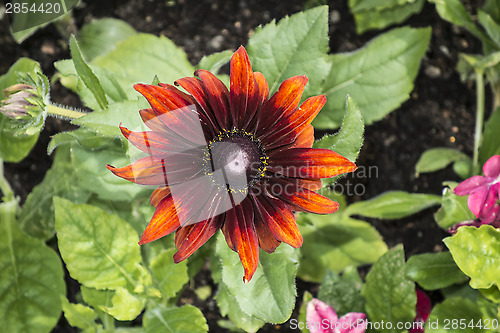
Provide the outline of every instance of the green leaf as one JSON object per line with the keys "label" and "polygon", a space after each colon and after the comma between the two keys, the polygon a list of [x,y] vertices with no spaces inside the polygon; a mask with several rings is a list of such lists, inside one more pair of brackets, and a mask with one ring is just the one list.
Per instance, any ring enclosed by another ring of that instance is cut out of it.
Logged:
{"label": "green leaf", "polygon": [[149,84],[153,79],[157,75],[161,82],[171,83],[176,80],[193,74],[194,68],[187,59],[185,52],[178,47],[169,39],[165,37],[158,37],[153,35],[140,33],[132,36],[117,44],[116,48],[107,53],[103,56],[98,57],[93,60],[91,64],[104,68],[114,75],[121,87],[124,87],[125,91],[130,100],[133,96],[138,96],[138,93],[133,90],[133,85],[140,82]]}
{"label": "green leaf", "polygon": [[453,260],[452,255],[448,252],[441,252],[437,253],[430,253],[415,255],[409,258],[406,267],[406,276],[416,282],[422,287],[427,290],[434,290],[443,288],[458,283],[462,283],[469,279],[462,273]]}
{"label": "green leaf", "polygon": [[489,289],[493,284],[500,288],[500,231],[489,225],[484,225],[479,228],[471,227],[460,227],[455,235],[444,239],[443,241],[450,250],[453,257],[458,266],[465,274],[471,278],[470,285],[474,288]]}
{"label": "green leaf", "polygon": [[[300,304],[299,314],[297,320],[297,321],[302,323],[306,323],[307,319],[307,305],[313,298],[313,296],[307,291],[305,291],[304,294],[301,305]],[[300,332],[306,333],[310,333],[309,329],[307,329],[304,325]]]}
{"label": "green leaf", "polygon": [[[399,245],[386,253],[375,263],[366,278],[366,282],[362,290],[362,294],[366,299],[366,312],[371,321],[376,322],[384,321],[393,323],[400,322],[412,322],[415,316],[416,296],[414,283],[405,276],[405,269],[404,252],[403,247]],[[404,329],[393,326],[392,329],[388,327],[379,331],[383,332],[403,332]]]}
{"label": "green leaf", "polygon": [[304,238],[304,242],[301,248],[301,257],[298,275],[301,279],[313,282],[321,282],[327,269],[339,273],[349,266],[357,266],[374,262],[387,251],[387,246],[383,241],[376,229],[368,223],[363,221],[342,217],[338,213],[333,215],[325,215],[301,214],[299,218],[309,225],[299,225],[300,230]]}
{"label": "green leaf", "polygon": [[419,159],[415,167],[416,173],[425,173],[432,172],[443,169],[451,163],[462,160],[468,159],[468,156],[456,149],[448,148],[432,148],[424,152]]}
{"label": "green leaf", "polygon": [[341,276],[336,273],[331,271],[327,271],[320,287],[318,298],[331,306],[339,316],[341,316],[349,312],[364,312],[365,308],[365,300],[361,293],[363,283],[359,275],[354,267],[348,267]]}
{"label": "green leaf", "polygon": [[478,10],[478,19],[479,21],[486,31],[491,39],[496,43],[496,45],[500,47],[500,25],[496,22],[494,20],[490,15],[485,12],[481,10]]}
{"label": "green leaf", "polygon": [[220,70],[220,68],[229,62],[234,52],[230,50],[225,50],[225,51],[214,53],[207,56],[203,56],[199,63],[196,67],[199,69],[204,69],[209,71],[215,74]]}
{"label": "green leaf", "polygon": [[442,205],[440,209],[435,213],[434,217],[438,225],[445,230],[447,230],[454,225],[460,222],[475,219],[475,217],[472,213],[468,207],[467,200],[467,196],[458,196],[453,193],[453,189],[459,184],[455,182],[444,182],[445,187],[443,191],[442,201]]}
{"label": "green leaf", "polygon": [[177,250],[172,248],[173,249],[164,250],[156,255],[151,261],[150,266],[156,284],[161,293],[163,298],[166,299],[174,297],[189,280],[187,273],[187,268],[186,261],[176,264],[173,262],[173,255]]}
{"label": "green leaf", "polygon": [[85,128],[80,128],[74,131],[62,132],[58,133],[53,136],[51,140],[47,149],[49,155],[58,147],[64,145],[70,145],[77,144],[87,149],[96,149],[105,146],[109,143],[110,139],[111,138],[98,135],[96,133]]}
{"label": "green leaf", "polygon": [[500,3],[496,0],[486,0],[483,9],[487,14],[491,15],[492,18],[495,22],[500,23]]}
{"label": "green leaf", "polygon": [[78,72],[79,77],[88,89],[89,89],[96,100],[100,109],[104,109],[108,106],[108,102],[103,89],[99,80],[85,61],[82,56],[77,42],[74,36],[71,36],[70,48],[73,61],[77,74]]}
{"label": "green leaf", "polygon": [[345,211],[345,214],[350,215],[359,215],[367,217],[383,219],[398,219],[415,214],[420,211],[441,203],[441,197],[434,195],[409,193],[401,191],[388,191],[370,200],[362,201],[349,205]]}
{"label": "green leaf", "polygon": [[250,282],[244,284],[243,280],[244,272],[238,254],[227,247],[223,236],[219,235],[216,245],[216,254],[221,258],[222,274],[222,282],[243,312],[265,322],[276,323],[283,323],[289,318],[293,310],[296,296],[295,277],[298,261],[298,251],[285,244],[280,245],[274,253],[270,254],[260,251],[260,262],[258,268]]}
{"label": "green leaf", "polygon": [[112,298],[112,307],[101,308],[118,320],[123,321],[128,321],[133,320],[141,313],[144,308],[146,300],[145,298],[140,296],[131,294],[127,289],[123,288],[118,288]]}
{"label": "green leaf", "polygon": [[95,321],[98,317],[96,312],[91,308],[82,304],[71,303],[64,297],[62,297],[62,308],[66,319],[71,326],[79,328],[83,330],[89,328],[97,326]]}
{"label": "green leaf", "polygon": [[[0,159],[6,162],[18,162],[25,158],[37,141],[39,133],[38,132],[32,135],[15,135],[16,124],[16,120],[11,119],[1,113],[0,114]],[[37,61],[27,58],[20,58],[9,68],[8,72],[0,77],[0,100],[3,100],[3,90],[19,82],[19,75],[22,73],[27,73],[33,77],[36,77],[36,71],[41,69]]]}
{"label": "green leaf", "polygon": [[375,1],[349,0],[349,4],[350,10],[354,17],[356,24],[357,33],[360,34],[368,30],[375,29],[382,29],[391,25],[400,23],[404,21],[412,15],[420,12],[426,0],[404,1],[400,1],[386,0],[381,3]]}
{"label": "green leaf", "polygon": [[341,129],[333,135],[326,135],[318,141],[314,142],[313,148],[321,148],[330,149],[336,152],[354,162],[357,158],[363,144],[364,125],[362,117],[359,109],[351,98],[348,95],[346,102],[346,112],[343,120]]}
{"label": "green leaf", "polygon": [[138,235],[129,224],[116,216],[108,214],[98,208],[83,204],[74,204],[64,199],[54,198],[55,209],[56,229],[58,233],[58,243],[61,254],[72,277],[88,287],[103,289],[116,289],[127,286],[135,287],[136,283],[134,277],[142,260],[138,243]]}
{"label": "green leaf", "polygon": [[497,304],[500,304],[500,290],[498,287],[494,286],[493,286],[488,289],[479,289],[479,290],[484,297],[489,300]]}
{"label": "green leaf", "polygon": [[144,329],[146,333],[154,333],[158,332],[173,333],[199,333],[208,332],[208,326],[204,317],[199,309],[190,305],[186,305],[179,308],[175,307],[167,307],[160,305],[155,308],[149,309],[145,312],[143,320]]}
{"label": "green leaf", "polygon": [[[484,332],[482,327],[476,325],[481,322],[482,318],[481,312],[477,309],[477,304],[467,299],[456,297],[447,299],[433,308],[431,313],[425,326],[425,332],[437,333],[454,332]],[[471,320],[476,326],[470,327]]]}
{"label": "green leaf", "polygon": [[336,128],[340,125],[344,109],[344,98],[348,94],[355,100],[362,114],[365,124],[370,124],[380,119],[401,105],[408,97],[413,88],[413,82],[417,74],[421,60],[427,49],[430,40],[431,32],[430,28],[421,28],[417,29],[405,27],[392,30],[383,34],[369,42],[366,46],[355,52],[331,55],[331,68],[323,85],[323,91],[329,101],[313,122],[314,128]]}
{"label": "green leaf", "polygon": [[484,164],[491,156],[495,155],[500,154],[500,137],[498,134],[498,128],[500,128],[500,107],[497,107],[495,111],[491,115],[485,124],[483,135],[483,140],[480,149],[479,157],[480,159],[480,164]]}
{"label": "green leaf", "polygon": [[83,300],[89,305],[93,307],[95,311],[99,313],[104,310],[101,310],[112,306],[112,300],[115,294],[115,290],[100,290],[92,288],[87,287],[83,285],[80,288]]}
{"label": "green leaf", "polygon": [[310,80],[303,95],[309,96],[317,93],[329,67],[326,57],[328,49],[328,6],[320,6],[282,19],[277,24],[273,21],[261,28],[257,28],[255,32],[249,40],[247,50],[254,70],[262,72],[268,81],[271,94],[275,92],[283,81],[295,75],[307,75]]}
{"label": "green leaf", "polygon": [[110,18],[101,19],[95,20],[83,26],[78,35],[78,41],[81,52],[84,58],[90,62],[96,57],[104,55],[114,49],[118,43],[137,33],[134,28],[124,21]]}
{"label": "green leaf", "polygon": [[57,323],[61,313],[61,299],[66,293],[62,266],[58,255],[41,241],[27,235],[20,231],[15,220],[15,214],[17,202],[11,201],[0,204],[0,260],[0,315],[2,319],[2,330],[6,332],[16,332],[37,333],[50,332]]}

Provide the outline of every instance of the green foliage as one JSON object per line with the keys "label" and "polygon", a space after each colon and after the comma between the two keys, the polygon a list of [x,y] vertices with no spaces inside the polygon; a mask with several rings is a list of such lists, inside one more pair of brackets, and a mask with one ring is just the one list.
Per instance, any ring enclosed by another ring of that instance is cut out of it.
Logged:
{"label": "green foliage", "polygon": [[489,225],[484,225],[479,228],[471,227],[460,227],[455,235],[444,239],[443,241],[450,251],[457,265],[465,274],[471,278],[470,283],[471,287],[476,288],[488,289],[494,285],[500,288],[500,231]]}
{"label": "green foliage", "polygon": [[357,32],[359,34],[372,29],[382,29],[391,25],[400,23],[404,21],[412,15],[420,12],[426,0],[367,0],[349,0],[349,6],[355,20]]}
{"label": "green foliage", "polygon": [[167,250],[163,250],[151,259],[150,267],[153,275],[153,279],[155,279],[163,298],[167,299],[174,297],[188,280],[186,260],[178,264],[174,264],[173,259],[173,254],[176,252],[175,249],[169,249]]}
{"label": "green foliage", "polygon": [[224,50],[226,51],[219,52],[209,55],[203,57],[197,66],[197,69],[204,69],[209,71],[213,73],[217,73],[220,69],[223,66],[229,62],[233,54],[233,50]]}
{"label": "green foliage", "polygon": [[443,169],[451,163],[458,161],[469,159],[467,155],[463,153],[458,150],[450,148],[433,148],[426,151],[422,154],[415,167],[416,174],[432,172]]}
{"label": "green foliage", "polygon": [[477,304],[467,299],[457,297],[447,299],[434,307],[428,319],[429,323],[437,321],[438,325],[426,325],[425,332],[442,333],[453,331],[458,332],[482,332],[484,331],[481,325],[481,321],[482,317],[481,313],[477,308]]}
{"label": "green foliage", "polygon": [[[66,319],[71,326],[79,328],[83,330],[91,330],[96,328],[96,320],[98,317],[97,313],[90,307],[80,304],[70,303],[66,298],[62,297],[61,299],[62,303],[62,308]],[[102,329],[101,325],[98,327]]]}
{"label": "green foliage", "polygon": [[145,312],[143,320],[144,330],[147,333],[165,332],[180,333],[201,333],[208,332],[208,326],[204,317],[200,310],[192,306],[188,305],[179,308],[175,307],[168,307],[161,305],[154,308],[149,309]]}
{"label": "green foliage", "polygon": [[[366,278],[366,282],[362,290],[362,294],[366,299],[366,311],[371,321],[378,322],[384,321],[393,323],[400,322],[412,322],[415,316],[416,296],[414,283],[405,276],[405,264],[403,246],[397,246],[386,253],[375,263]],[[387,327],[380,332],[403,332],[405,329],[399,329],[393,326],[392,329]]]}
{"label": "green foliage", "polygon": [[[307,319],[307,305],[313,298],[313,297],[307,290],[304,294],[301,305],[299,311],[298,322],[300,322],[305,323]],[[309,333],[308,329],[304,327],[301,331],[301,332],[305,333]]]}
{"label": "green foliage", "polygon": [[497,107],[486,122],[484,128],[483,139],[479,154],[480,164],[484,164],[491,156],[495,155],[500,154],[500,137],[498,134],[498,128],[500,128],[500,107]]}
{"label": "green foliage", "polygon": [[456,224],[460,222],[469,220],[473,220],[475,217],[472,213],[468,207],[467,202],[467,196],[458,196],[453,193],[453,189],[459,184],[455,182],[445,182],[443,185],[445,186],[442,197],[442,205],[436,213],[434,217],[438,225],[442,228],[446,230]]}
{"label": "green foliage", "polygon": [[364,298],[361,293],[363,282],[355,268],[351,266],[345,269],[342,275],[339,275],[331,271],[327,271],[324,277],[317,297],[331,306],[339,316],[341,316],[349,312],[364,312],[366,300]]}

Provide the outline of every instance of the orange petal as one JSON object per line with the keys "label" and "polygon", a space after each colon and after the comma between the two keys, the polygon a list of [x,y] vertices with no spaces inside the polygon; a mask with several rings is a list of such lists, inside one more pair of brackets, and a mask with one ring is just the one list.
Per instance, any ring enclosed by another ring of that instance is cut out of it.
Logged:
{"label": "orange petal", "polygon": [[271,152],[269,158],[269,170],[289,177],[310,178],[330,178],[340,174],[354,171],[356,168],[355,164],[339,154],[331,150],[327,149],[301,148],[293,148],[275,152]]}
{"label": "orange petal", "polygon": [[200,69],[194,72],[195,75],[200,77],[204,86],[205,95],[217,121],[220,127],[226,129],[231,127],[231,118],[229,102],[229,92],[224,83],[209,71]]}
{"label": "orange petal", "polygon": [[149,109],[143,109],[139,111],[141,118],[145,125],[153,131],[163,133],[167,131],[168,131],[168,129],[157,117],[155,113],[152,108],[147,108]]}
{"label": "orange petal", "polygon": [[155,207],[159,206],[158,205],[161,201],[162,200],[169,195],[170,195],[170,191],[169,187],[159,187],[155,189],[151,195],[150,200],[150,202],[151,206]]}
{"label": "orange petal", "polygon": [[180,225],[179,220],[177,216],[177,212],[171,195],[167,195],[157,206],[155,212],[150,222],[142,235],[138,245],[142,245],[158,239],[169,234],[181,226]]}
{"label": "orange petal", "polygon": [[314,142],[314,129],[312,125],[311,124],[307,124],[303,129],[296,137],[295,141],[294,142],[290,148],[311,148]]}
{"label": "orange petal", "polygon": [[186,94],[174,87],[169,85],[161,87],[160,86],[143,84],[135,84],[134,88],[146,98],[157,115],[158,115],[189,106],[194,104],[194,101]]}
{"label": "orange petal", "polygon": [[120,126],[121,132],[133,145],[142,151],[148,153],[146,154],[152,155],[155,153],[176,152],[180,152],[188,150],[194,147],[190,145],[181,140],[173,140],[157,132],[151,131],[139,132],[135,132],[131,131],[124,127]]}

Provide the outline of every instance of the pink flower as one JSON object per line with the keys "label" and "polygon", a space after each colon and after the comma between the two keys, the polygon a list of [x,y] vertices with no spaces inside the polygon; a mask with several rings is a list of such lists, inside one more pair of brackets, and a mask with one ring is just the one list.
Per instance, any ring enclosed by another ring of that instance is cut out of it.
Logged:
{"label": "pink flower", "polygon": [[454,190],[454,194],[461,196],[469,195],[468,200],[468,206],[471,211],[481,222],[481,224],[491,224],[499,220],[500,204],[500,155],[494,155],[484,164],[483,169],[484,176],[474,176],[460,183]]}
{"label": "pink flower", "polygon": [[413,323],[421,323],[419,326],[413,325],[413,328],[408,333],[423,333],[425,330],[425,324],[430,314],[432,307],[431,302],[429,298],[425,293],[418,289],[416,289],[417,300],[416,309],[416,316]]}
{"label": "pink flower", "polygon": [[352,312],[346,314],[340,318],[338,318],[337,314],[332,307],[318,299],[313,299],[307,304],[306,319],[307,321],[306,326],[311,333],[364,333],[367,326],[366,315],[363,313],[356,313]]}

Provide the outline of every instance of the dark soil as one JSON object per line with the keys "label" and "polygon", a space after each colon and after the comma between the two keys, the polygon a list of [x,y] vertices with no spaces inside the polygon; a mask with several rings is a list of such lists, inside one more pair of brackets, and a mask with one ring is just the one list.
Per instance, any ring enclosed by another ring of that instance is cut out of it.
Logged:
{"label": "dark soil", "polygon": [[[348,200],[355,201],[368,199],[388,190],[402,190],[410,192],[440,194],[443,180],[459,180],[450,167],[435,173],[415,176],[414,167],[421,153],[430,148],[441,146],[456,148],[468,154],[472,152],[475,101],[474,86],[461,83],[455,69],[459,52],[480,53],[480,42],[464,31],[441,20],[432,5],[426,3],[422,12],[405,23],[414,26],[431,26],[433,30],[430,47],[423,61],[410,99],[384,119],[367,127],[364,144],[357,165],[378,168],[370,177],[352,175],[341,182],[354,181],[364,185],[364,190]],[[205,55],[246,44],[255,27],[297,12],[304,9],[304,1],[294,0],[282,1],[274,0],[258,1],[186,0],[158,1],[122,0],[102,1],[86,0],[73,13],[73,26],[63,35],[53,24],[41,30],[20,45],[16,44],[9,35],[8,19],[4,16],[0,21],[0,73],[4,73],[20,57],[25,56],[39,61],[45,74],[51,77],[54,73],[53,62],[69,57],[66,34],[76,31],[95,18],[114,17],[127,21],[138,31],[167,36],[186,51],[191,62],[195,64]],[[395,221],[371,221],[380,232],[390,247],[403,242],[407,255],[441,250],[443,246],[441,239],[446,235],[433,220],[434,208],[406,219]],[[49,119],[34,150],[20,164],[6,164],[6,175],[16,193],[24,200],[33,187],[41,181],[52,160],[45,152],[50,136],[69,127],[62,120]],[[353,51],[381,32],[371,32],[358,36],[355,31],[354,20],[348,9],[346,0],[332,2],[330,9],[330,52]],[[193,303],[203,311],[208,320],[211,332],[226,332],[217,326],[217,320],[222,319],[212,297],[202,303],[194,293],[194,288],[207,284],[216,287],[205,269],[196,278],[194,282],[180,298],[181,302]],[[53,100],[62,104],[81,106],[77,96],[56,83],[52,92]],[[260,332],[291,332],[290,326],[286,323],[278,326],[266,325]],[[298,281],[299,300],[305,290],[317,292],[317,285]],[[75,331],[62,319],[54,332],[70,332]],[[470,0],[470,4],[474,12],[478,2]]]}

